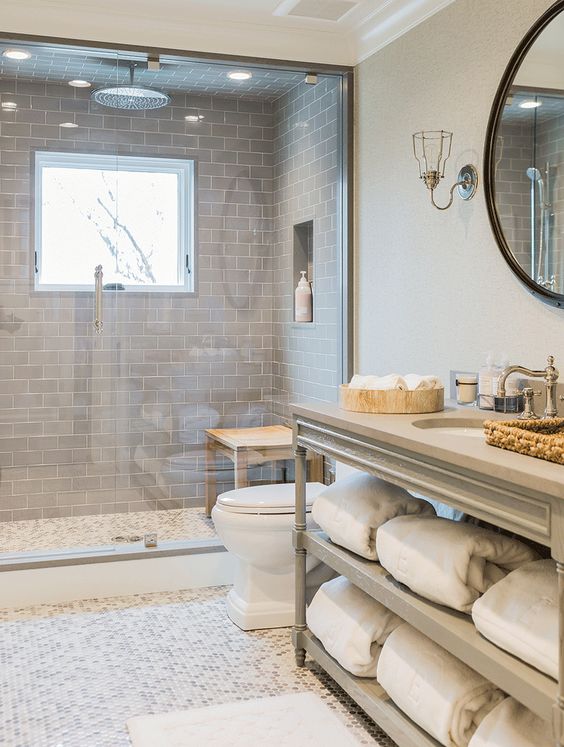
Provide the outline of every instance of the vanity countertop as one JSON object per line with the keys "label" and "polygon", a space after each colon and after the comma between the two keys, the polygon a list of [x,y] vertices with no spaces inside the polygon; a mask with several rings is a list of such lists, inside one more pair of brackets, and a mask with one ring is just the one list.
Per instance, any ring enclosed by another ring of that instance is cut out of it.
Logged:
{"label": "vanity countertop", "polygon": [[516,415],[497,413],[459,406],[455,402],[448,401],[443,412],[409,415],[366,414],[347,411],[332,403],[304,403],[290,405],[294,416],[342,430],[350,434],[355,433],[378,443],[385,443],[407,452],[423,456],[430,460],[449,464],[519,486],[529,491],[564,499],[564,466],[543,460],[501,449],[487,444],[483,435],[463,435],[441,427],[421,427],[423,421],[439,421],[454,428],[488,420],[513,420]]}

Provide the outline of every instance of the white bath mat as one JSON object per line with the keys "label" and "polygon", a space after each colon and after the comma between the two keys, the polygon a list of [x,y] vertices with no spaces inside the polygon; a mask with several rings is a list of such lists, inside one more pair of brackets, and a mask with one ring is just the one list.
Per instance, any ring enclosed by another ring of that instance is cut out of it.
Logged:
{"label": "white bath mat", "polygon": [[267,747],[327,747],[332,744],[341,747],[357,747],[361,745],[318,696],[310,693],[303,693],[267,698],[158,715],[133,717],[127,723],[133,747],[200,747],[253,747],[258,744]]}

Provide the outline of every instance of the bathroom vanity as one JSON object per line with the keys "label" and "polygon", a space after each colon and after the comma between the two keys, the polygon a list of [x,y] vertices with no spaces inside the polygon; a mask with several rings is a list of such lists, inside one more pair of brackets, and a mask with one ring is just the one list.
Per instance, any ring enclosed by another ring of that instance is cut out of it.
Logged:
{"label": "bathroom vanity", "polygon": [[[296,554],[296,622],[293,633],[297,664],[303,666],[306,653],[316,660],[400,747],[438,747],[438,743],[416,725],[397,708],[374,679],[355,678],[330,657],[307,628],[305,587],[306,555],[311,553],[342,575],[544,719],[554,721],[556,747],[564,747],[564,653],[562,642],[564,627],[564,467],[486,445],[481,424],[483,420],[508,417],[451,405],[444,412],[426,415],[372,415],[345,411],[332,404],[293,405],[296,470],[296,513],[294,539]],[[495,646],[479,635],[470,617],[422,599],[394,580],[377,562],[368,561],[330,542],[322,532],[306,531],[305,489],[306,471],[306,450],[311,450],[437,500],[550,548],[558,567],[560,627],[559,683]]]}

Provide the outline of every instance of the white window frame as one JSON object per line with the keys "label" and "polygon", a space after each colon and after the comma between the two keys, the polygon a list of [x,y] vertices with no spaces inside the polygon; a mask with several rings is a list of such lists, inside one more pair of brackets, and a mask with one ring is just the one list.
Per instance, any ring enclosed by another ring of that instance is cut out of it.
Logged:
{"label": "white window frame", "polygon": [[117,171],[121,169],[129,171],[173,173],[178,175],[178,214],[179,218],[177,255],[179,277],[183,282],[177,285],[125,284],[125,292],[146,293],[164,292],[179,293],[194,292],[194,216],[195,194],[195,169],[193,160],[175,158],[74,152],[36,151],[33,176],[35,185],[34,214],[34,263],[35,291],[92,291],[93,285],[71,284],[53,284],[41,283],[42,241],[42,197],[43,169],[47,168],[100,169]]}

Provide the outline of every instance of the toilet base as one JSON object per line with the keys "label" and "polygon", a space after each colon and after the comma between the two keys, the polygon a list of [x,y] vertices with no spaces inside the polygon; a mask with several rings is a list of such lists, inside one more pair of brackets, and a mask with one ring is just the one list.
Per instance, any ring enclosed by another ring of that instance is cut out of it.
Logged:
{"label": "toilet base", "polygon": [[228,615],[232,622],[244,631],[292,626],[294,622],[294,604],[289,602],[261,601],[250,602],[242,598],[234,587],[228,594],[226,602]]}

